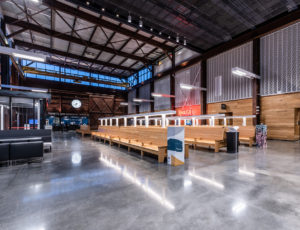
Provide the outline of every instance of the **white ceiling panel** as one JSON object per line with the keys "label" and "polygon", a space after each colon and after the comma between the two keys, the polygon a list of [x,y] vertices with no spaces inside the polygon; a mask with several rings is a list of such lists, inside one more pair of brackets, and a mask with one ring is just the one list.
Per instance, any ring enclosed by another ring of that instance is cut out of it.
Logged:
{"label": "white ceiling panel", "polygon": [[125,42],[130,38],[126,36],[121,34],[116,33],[113,38],[112,38],[110,42],[107,46],[114,49],[120,49]]}
{"label": "white ceiling panel", "polygon": [[[75,17],[68,14],[66,14],[62,12],[58,11],[60,15],[56,14],[55,13],[54,20],[54,28],[52,28],[56,31],[70,35],[72,30],[70,27],[71,26],[72,28],[74,21]],[[61,15],[62,17],[59,16]]]}
{"label": "white ceiling panel", "polygon": [[66,52],[68,47],[69,42],[66,41],[61,39],[55,38],[53,38],[53,48],[58,50]]}
{"label": "white ceiling panel", "polygon": [[117,64],[118,64],[126,58],[119,56],[115,56],[110,62],[110,63]]}
{"label": "white ceiling panel", "polygon": [[97,27],[97,29],[91,41],[98,44],[105,45],[107,41],[107,37],[109,37],[114,33],[110,30],[108,30],[104,28],[102,29],[99,27]]}
{"label": "white ceiling panel", "polygon": [[132,64],[136,62],[136,61],[131,59],[127,59],[123,64],[122,62],[122,66],[128,67],[132,65]]}
{"label": "white ceiling panel", "polygon": [[104,61],[104,62],[109,60],[113,55],[113,54],[105,52],[102,52],[98,59],[99,60]]}
{"label": "white ceiling panel", "polygon": [[84,50],[84,46],[72,43],[71,43],[69,52],[77,55],[81,56]]}
{"label": "white ceiling panel", "polygon": [[121,50],[124,52],[129,53],[133,53],[138,47],[138,45],[136,41],[132,39],[127,43],[127,45]]}
{"label": "white ceiling panel", "polygon": [[76,35],[79,35],[81,39],[85,40],[89,40],[92,33],[94,29],[94,24],[92,24],[84,20],[77,18],[75,26],[75,28],[76,34],[74,31],[73,36],[79,37]]}

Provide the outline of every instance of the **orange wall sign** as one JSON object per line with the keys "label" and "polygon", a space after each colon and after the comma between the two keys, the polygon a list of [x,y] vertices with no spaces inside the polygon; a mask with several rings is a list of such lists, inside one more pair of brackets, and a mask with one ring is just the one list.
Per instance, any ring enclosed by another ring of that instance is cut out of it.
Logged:
{"label": "orange wall sign", "polygon": [[188,116],[201,115],[201,109],[200,105],[193,105],[191,106],[187,106],[176,108],[176,115],[179,116]]}

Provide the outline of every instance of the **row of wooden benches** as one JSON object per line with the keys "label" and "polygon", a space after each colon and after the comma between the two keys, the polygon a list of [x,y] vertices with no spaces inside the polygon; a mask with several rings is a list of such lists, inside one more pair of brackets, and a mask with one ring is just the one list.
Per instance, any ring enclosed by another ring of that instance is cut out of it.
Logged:
{"label": "row of wooden benches", "polygon": [[[158,156],[158,162],[163,162],[167,155],[167,128],[155,127],[127,127],[105,126],[99,126],[98,131],[92,131],[91,134],[92,139],[107,141],[111,145],[115,142],[118,146],[123,145],[127,146],[129,151],[132,149],[140,150],[142,155],[147,152]],[[219,149],[226,146],[226,138],[225,134],[226,128],[221,126],[212,127],[208,126],[203,126],[197,127],[185,126],[185,157],[188,158],[188,145],[199,146],[205,146],[210,148],[214,148],[215,152],[219,152]],[[240,143],[248,143],[250,147],[254,143],[255,127],[242,127],[240,130]]]}

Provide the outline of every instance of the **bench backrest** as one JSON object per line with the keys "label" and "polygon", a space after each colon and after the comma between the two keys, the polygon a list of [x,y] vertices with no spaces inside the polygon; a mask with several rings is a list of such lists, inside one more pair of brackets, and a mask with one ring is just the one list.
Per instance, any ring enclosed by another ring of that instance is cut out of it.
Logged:
{"label": "bench backrest", "polygon": [[41,137],[44,143],[45,142],[52,142],[52,130],[42,129],[34,129],[30,130],[8,130],[0,131],[0,139],[18,138],[35,137]]}
{"label": "bench backrest", "polygon": [[98,132],[105,133],[109,135],[110,135],[133,140],[137,140],[141,142],[147,143],[151,143],[154,145],[162,146],[166,146],[167,144],[167,129],[157,128],[134,127],[123,127],[107,126],[103,126],[98,128]]}
{"label": "bench backrest", "polygon": [[255,136],[256,129],[255,126],[240,126],[238,132],[239,130],[239,136],[242,137],[247,137],[254,138]]}
{"label": "bench backrest", "polygon": [[208,140],[223,141],[225,138],[225,128],[221,126],[212,127],[208,126],[190,127],[186,126],[185,129],[185,138],[194,138]]}

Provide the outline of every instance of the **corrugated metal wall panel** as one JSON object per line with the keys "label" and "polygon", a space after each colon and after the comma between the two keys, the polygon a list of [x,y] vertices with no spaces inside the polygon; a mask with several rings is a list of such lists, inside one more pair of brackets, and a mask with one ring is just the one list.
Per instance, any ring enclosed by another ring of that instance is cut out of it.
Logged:
{"label": "corrugated metal wall panel", "polygon": [[285,28],[270,34],[261,38],[260,46],[261,52],[261,78],[262,76],[261,85],[261,94],[262,96],[286,93],[295,92],[300,92],[300,23],[296,23]]}
{"label": "corrugated metal wall panel", "polygon": [[181,82],[182,83],[195,86],[200,87],[201,73],[201,62],[199,62],[199,63],[177,73],[176,72],[175,79],[175,107],[179,107],[192,105],[196,105],[201,103],[200,96],[200,90],[189,90],[181,89],[180,86]]}
{"label": "corrugated metal wall panel", "polygon": [[[145,99],[149,99],[149,100],[151,99],[150,84],[146,84],[148,85],[141,86],[139,89],[139,98]],[[151,110],[151,103],[149,102],[144,102],[140,104],[139,108],[139,112],[141,113],[146,112],[150,112]]]}
{"label": "corrugated metal wall panel", "polygon": [[253,66],[253,43],[249,42],[245,44],[233,49],[218,55],[207,60],[207,101],[209,103],[248,98],[252,97],[252,87],[251,80],[246,78],[240,78],[232,75],[230,70],[234,67],[239,67],[252,72]]}
{"label": "corrugated metal wall panel", "polygon": [[136,98],[136,91],[135,89],[128,92],[128,114],[135,114],[136,112],[136,107],[134,102],[133,101],[134,98]]}
{"label": "corrugated metal wall panel", "polygon": [[[154,91],[155,93],[170,94],[170,76],[167,76],[155,81],[154,84]],[[170,102],[170,98],[159,97],[155,97],[154,100],[154,107],[155,111],[162,110],[170,109],[171,105]]]}

